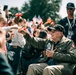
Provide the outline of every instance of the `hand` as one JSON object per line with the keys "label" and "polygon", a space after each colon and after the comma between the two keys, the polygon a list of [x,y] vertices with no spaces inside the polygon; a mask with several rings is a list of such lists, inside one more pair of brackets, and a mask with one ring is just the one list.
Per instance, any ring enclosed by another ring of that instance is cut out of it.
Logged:
{"label": "hand", "polygon": [[13,31],[10,35],[11,40],[12,38],[13,37],[15,36],[15,33]]}
{"label": "hand", "polygon": [[53,57],[54,53],[54,51],[52,50],[46,50],[46,53],[47,57]]}
{"label": "hand", "polygon": [[19,30],[18,28],[18,32],[24,35],[26,35],[26,31],[24,29],[20,28]]}
{"label": "hand", "polygon": [[10,35],[10,37],[6,38],[7,41],[11,40],[14,36],[15,34],[12,32]]}

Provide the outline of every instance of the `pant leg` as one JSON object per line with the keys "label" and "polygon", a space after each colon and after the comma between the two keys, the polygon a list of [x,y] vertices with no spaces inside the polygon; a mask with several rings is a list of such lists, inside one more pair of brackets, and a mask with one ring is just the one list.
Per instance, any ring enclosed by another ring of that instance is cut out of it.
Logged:
{"label": "pant leg", "polygon": [[54,65],[52,66],[47,66],[43,71],[43,75],[62,75],[62,74],[61,70],[65,67],[62,65]]}
{"label": "pant leg", "polygon": [[28,70],[26,75],[42,75],[43,73],[43,69],[47,66],[49,66],[45,63],[40,63],[38,64],[33,64],[29,65]]}
{"label": "pant leg", "polygon": [[18,67],[19,66],[20,58],[21,55],[20,55],[22,48],[18,47],[16,50],[14,47],[15,56],[14,54],[14,59],[12,63],[14,64],[12,65],[15,73],[16,75]]}
{"label": "pant leg", "polygon": [[23,74],[26,75],[28,68],[28,67],[30,64],[31,63],[30,60],[28,61],[24,59],[22,59],[22,62]]}
{"label": "pant leg", "polygon": [[19,47],[15,48],[12,46],[11,45],[9,51],[13,51],[15,53],[13,57],[13,60],[11,62],[9,59],[9,63],[14,71],[15,75],[17,72],[17,70],[19,65],[20,59],[20,55],[22,48]]}

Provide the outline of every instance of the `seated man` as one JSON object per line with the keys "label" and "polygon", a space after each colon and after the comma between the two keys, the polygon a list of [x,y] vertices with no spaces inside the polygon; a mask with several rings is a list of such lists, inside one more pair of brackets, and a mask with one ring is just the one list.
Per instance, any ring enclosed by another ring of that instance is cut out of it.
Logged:
{"label": "seated man", "polygon": [[[26,75],[28,68],[29,65],[33,63],[37,63],[41,57],[42,52],[43,50],[33,47],[31,44],[26,41],[26,43],[22,51],[22,66],[24,75]],[[43,39],[46,39],[47,35],[48,34],[44,31],[40,31],[39,35],[37,30],[35,30],[34,34],[35,36],[33,37],[37,37],[36,36]],[[45,48],[44,47],[44,49],[45,49]]]}
{"label": "seated man", "polygon": [[[52,50],[46,50],[46,53],[47,57],[52,58],[54,63],[56,64],[54,65],[50,65],[48,64],[49,60],[47,63],[45,63],[31,64],[28,69],[27,74],[28,75],[72,75],[73,73],[73,69],[75,65],[76,61],[76,49],[75,49],[73,41],[69,39],[64,36],[64,27],[58,24],[54,25],[56,26],[50,28],[50,34],[52,38],[53,43],[54,41],[54,46]],[[34,38],[29,36],[29,34],[28,34],[23,30],[20,29],[19,32],[21,32],[24,36],[27,41],[36,47],[40,48],[45,47],[47,40],[45,40]]]}

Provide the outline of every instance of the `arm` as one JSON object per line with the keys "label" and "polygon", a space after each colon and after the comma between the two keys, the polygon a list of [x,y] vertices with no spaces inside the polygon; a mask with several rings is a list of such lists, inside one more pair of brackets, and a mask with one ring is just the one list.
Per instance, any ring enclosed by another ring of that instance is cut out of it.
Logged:
{"label": "arm", "polygon": [[18,29],[18,25],[14,25],[12,26],[2,27],[2,29],[8,32],[9,31],[11,30],[9,29]]}
{"label": "arm", "polygon": [[43,39],[32,37],[27,33],[26,34],[24,37],[26,40],[36,48],[43,49],[45,48],[46,41],[47,40]]}
{"label": "arm", "polygon": [[19,29],[18,31],[23,34],[24,38],[32,45],[36,48],[43,49],[45,49],[46,39],[43,39],[31,37],[28,33],[27,34],[25,30]]}

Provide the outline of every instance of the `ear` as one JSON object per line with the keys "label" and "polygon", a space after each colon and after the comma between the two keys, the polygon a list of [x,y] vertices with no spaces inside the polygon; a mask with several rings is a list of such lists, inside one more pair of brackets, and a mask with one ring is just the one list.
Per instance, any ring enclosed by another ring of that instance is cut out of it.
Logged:
{"label": "ear", "polygon": [[75,11],[75,7],[73,10]]}
{"label": "ear", "polygon": [[60,36],[63,36],[63,32],[60,32]]}

